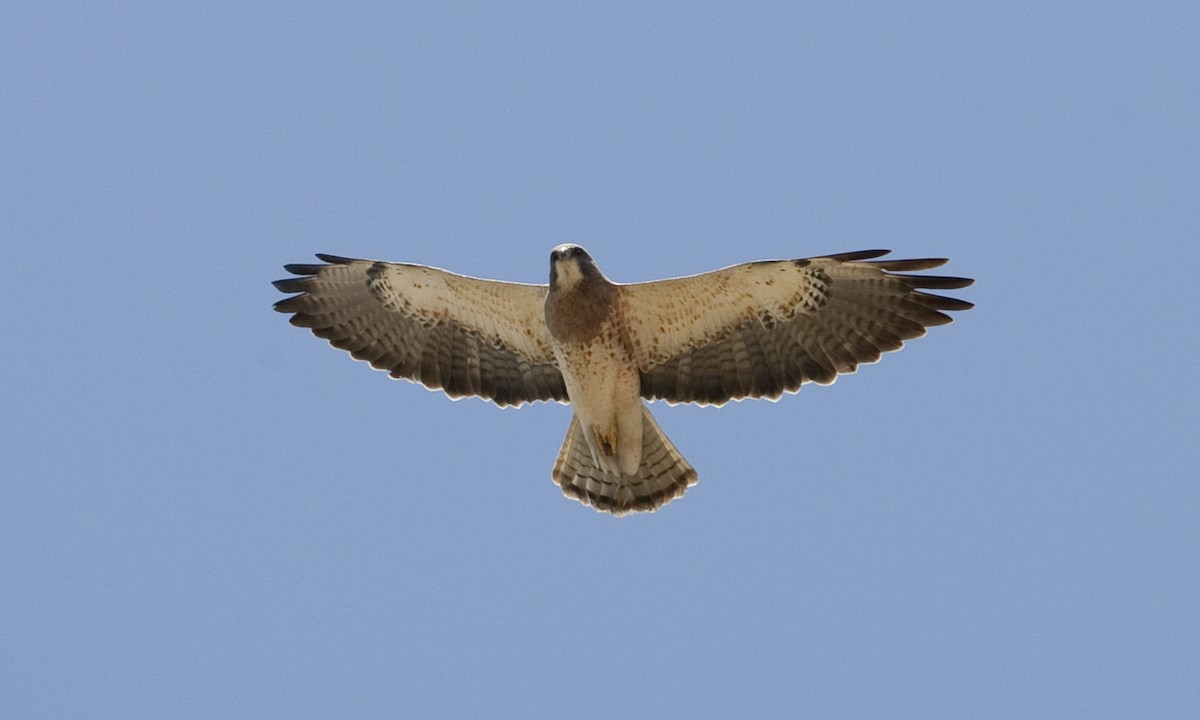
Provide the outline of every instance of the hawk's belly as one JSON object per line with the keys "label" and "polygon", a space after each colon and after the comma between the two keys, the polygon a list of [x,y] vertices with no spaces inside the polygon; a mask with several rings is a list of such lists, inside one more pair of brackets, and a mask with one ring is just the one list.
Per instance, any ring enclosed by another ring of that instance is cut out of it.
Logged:
{"label": "hawk's belly", "polygon": [[589,447],[597,464],[610,472],[628,475],[636,473],[642,458],[642,407],[640,395],[640,376],[634,361],[620,342],[616,333],[600,332],[594,342],[585,344],[570,343],[556,344],[554,348],[575,414],[583,427]]}

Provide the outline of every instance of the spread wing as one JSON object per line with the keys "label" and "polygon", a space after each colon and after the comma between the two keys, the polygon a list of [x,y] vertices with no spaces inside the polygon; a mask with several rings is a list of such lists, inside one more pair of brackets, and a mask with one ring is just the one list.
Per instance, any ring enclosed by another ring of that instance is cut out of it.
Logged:
{"label": "spread wing", "polygon": [[927,327],[952,322],[945,312],[970,309],[971,303],[922,291],[926,289],[956,289],[973,284],[971,279],[905,273],[941,267],[945,259],[867,261],[888,254],[884,249],[797,260],[747,263],[699,275],[653,282],[620,285],[622,308],[640,370],[642,397],[676,403],[718,404],[747,397],[777,398],[784,392],[796,392],[804,382],[832,383],[838,374],[854,372],[858,364],[877,362],[883,353],[899,349],[904,341],[924,335]]}
{"label": "spread wing", "polygon": [[314,334],[395,377],[419,382],[432,389],[443,389],[450,397],[478,396],[504,406],[539,400],[567,401],[567,393],[550,344],[544,318],[545,286],[493,281],[462,276],[431,267],[318,255],[326,264],[294,264],[284,268],[298,276],[274,282],[275,286],[284,293],[300,293],[274,304],[277,311],[292,314],[291,324],[311,329]]}

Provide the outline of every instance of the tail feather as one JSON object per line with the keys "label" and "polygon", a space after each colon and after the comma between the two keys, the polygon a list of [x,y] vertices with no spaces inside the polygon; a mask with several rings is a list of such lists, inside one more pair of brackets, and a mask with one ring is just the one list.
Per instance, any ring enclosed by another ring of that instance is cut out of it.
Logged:
{"label": "tail feather", "polygon": [[649,512],[684,494],[685,490],[697,482],[697,474],[661,430],[647,408],[642,406],[643,440],[642,462],[636,474],[623,475],[606,471],[594,460],[578,419],[573,416],[553,472],[553,478],[566,495],[598,510],[619,516],[631,512]]}

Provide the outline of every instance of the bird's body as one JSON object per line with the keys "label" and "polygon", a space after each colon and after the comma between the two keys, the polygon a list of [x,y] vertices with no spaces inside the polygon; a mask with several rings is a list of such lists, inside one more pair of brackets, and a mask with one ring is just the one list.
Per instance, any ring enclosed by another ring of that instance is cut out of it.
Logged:
{"label": "bird's body", "polygon": [[641,399],[641,379],[636,353],[622,307],[621,288],[607,279],[579,246],[563,245],[552,252],[550,281],[546,301],[546,325],[556,359],[575,412],[552,476],[567,494],[596,507],[620,513],[632,509],[648,509],[679,495],[696,480],[696,473],[656,425]]}
{"label": "bird's body", "polygon": [[444,390],[453,397],[473,394],[506,406],[551,399],[573,404],[574,414],[552,475],[566,495],[613,514],[655,509],[695,484],[696,473],[657,425],[642,399],[717,404],[745,397],[777,398],[809,381],[825,384],[926,331],[926,326],[950,322],[944,310],[965,310],[970,303],[924,292],[920,288],[958,288],[971,284],[969,279],[894,273],[943,265],[942,259],[866,262],[887,252],[867,251],[799,260],[747,263],[700,275],[646,283],[619,284],[608,281],[582,247],[566,244],[553,249],[548,287],[469,278],[429,267],[320,256],[328,265],[287,265],[299,277],[276,282],[281,291],[300,294],[276,303],[296,323],[390,374]]}
{"label": "bird's body", "polygon": [[592,266],[584,273],[572,247],[559,247],[552,256],[550,288],[546,300],[546,323],[558,365],[588,445],[602,467],[608,472],[630,474],[635,472],[641,461],[641,416],[640,379],[633,351],[623,321],[617,287]]}

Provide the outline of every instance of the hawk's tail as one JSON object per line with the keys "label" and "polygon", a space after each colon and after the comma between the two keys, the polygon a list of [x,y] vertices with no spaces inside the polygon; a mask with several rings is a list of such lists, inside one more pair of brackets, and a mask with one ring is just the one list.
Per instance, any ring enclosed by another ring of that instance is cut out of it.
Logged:
{"label": "hawk's tail", "polygon": [[578,419],[573,416],[553,471],[553,479],[562,489],[564,494],[598,510],[620,516],[632,511],[649,512],[680,496],[697,481],[697,474],[661,430],[647,408],[643,404],[642,461],[636,474],[626,475],[611,473],[605,470],[594,460]]}

